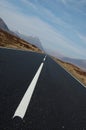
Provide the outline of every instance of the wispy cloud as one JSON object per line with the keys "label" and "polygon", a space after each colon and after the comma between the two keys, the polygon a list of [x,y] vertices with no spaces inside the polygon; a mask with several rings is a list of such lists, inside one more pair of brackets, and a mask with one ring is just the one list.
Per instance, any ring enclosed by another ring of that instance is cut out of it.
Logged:
{"label": "wispy cloud", "polygon": [[[46,8],[40,4],[36,4],[39,2],[35,2],[37,3],[35,4],[28,0],[20,0],[27,6],[28,6],[29,9],[30,5],[32,6],[33,10],[35,10],[35,12],[38,16],[39,17],[43,20],[43,19],[47,21],[46,22],[52,23],[51,24],[51,25],[56,28],[55,25],[61,27],[63,29],[69,30],[67,29],[74,31],[74,27],[71,25],[66,21],[66,22],[60,17],[54,14],[50,9]],[[68,13],[64,11],[64,15],[68,17],[70,15]],[[64,0],[65,2],[66,4],[66,1]],[[53,25],[54,23],[54,26]]]}
{"label": "wispy cloud", "polygon": [[29,0],[21,0],[21,2],[22,2],[27,6],[29,6],[33,8],[33,9],[37,9],[37,7]]}
{"label": "wispy cloud", "polygon": [[[47,49],[47,48],[54,51],[62,54],[66,56],[68,56],[70,54],[71,57],[80,57],[84,56],[85,50],[84,48],[82,52],[80,46],[75,43],[77,42],[72,42],[72,40],[71,40],[60,32],[60,31],[55,29],[55,26],[52,25],[54,24],[58,24],[58,25],[63,27],[67,29],[67,28],[71,29],[73,28],[69,25],[66,24],[69,24],[65,22],[60,18],[54,15],[53,12],[46,8],[39,5],[37,6],[30,1],[25,0],[21,0],[25,5],[26,6],[30,7],[36,11],[37,15],[30,15],[22,13],[18,7],[10,3],[5,0],[1,1],[0,0],[0,5],[3,5],[0,8],[1,8],[0,12],[0,16],[5,20],[8,25],[10,29],[15,30],[20,30],[23,34],[28,35],[38,36],[42,42],[43,46]],[[44,16],[45,14],[44,19],[43,18],[43,14]],[[6,7],[4,6],[6,3]],[[52,24],[50,22],[54,23]],[[41,15],[42,17],[40,17]],[[50,19],[51,21],[49,21]]]}
{"label": "wispy cloud", "polygon": [[83,34],[78,33],[79,38],[83,41],[81,42],[84,42],[86,45],[86,36],[82,35]]}
{"label": "wispy cloud", "polygon": [[84,11],[86,7],[86,0],[61,0],[61,1],[63,4],[71,9],[72,9],[78,12],[84,14],[82,15],[86,15],[86,12]]}

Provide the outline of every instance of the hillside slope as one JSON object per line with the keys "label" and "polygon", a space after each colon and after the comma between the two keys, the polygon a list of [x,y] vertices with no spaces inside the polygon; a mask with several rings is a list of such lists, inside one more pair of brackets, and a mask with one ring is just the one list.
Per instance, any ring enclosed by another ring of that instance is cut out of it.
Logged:
{"label": "hillside slope", "polygon": [[42,48],[42,44],[39,38],[37,37],[31,36],[27,36],[18,32],[15,32],[19,37],[27,42],[31,43],[31,44],[36,46],[43,51],[44,51],[43,46]]}
{"label": "hillside slope", "polygon": [[32,45],[29,43],[21,39],[20,38],[13,35],[1,29],[0,30],[0,46],[9,48],[13,48],[27,50],[33,51],[41,53],[43,52],[37,47],[33,45]]}
{"label": "hillside slope", "polygon": [[81,82],[83,83],[86,88],[86,72],[78,67],[70,63],[64,62],[60,60],[53,57],[53,59],[65,69],[75,77]]}

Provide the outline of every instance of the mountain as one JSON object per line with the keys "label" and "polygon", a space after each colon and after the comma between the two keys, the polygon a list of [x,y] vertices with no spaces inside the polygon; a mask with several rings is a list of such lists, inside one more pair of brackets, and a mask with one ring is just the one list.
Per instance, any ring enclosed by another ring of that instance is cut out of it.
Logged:
{"label": "mountain", "polygon": [[18,35],[14,32],[9,29],[7,25],[1,17],[0,19],[0,29],[5,31],[13,35],[18,37]]}
{"label": "mountain", "polygon": [[57,52],[47,49],[43,48],[42,44],[39,38],[38,37],[28,36],[22,34],[18,32],[14,32],[10,30],[2,18],[0,18],[0,29],[1,29],[13,35],[18,37],[19,38],[24,40],[29,43],[30,43],[35,46],[36,46],[44,52],[45,52],[50,55],[60,59],[65,62],[71,63],[77,66],[86,71],[86,60],[80,59],[76,59],[65,57]]}
{"label": "mountain", "polygon": [[86,60],[84,59],[75,59],[66,57],[62,57],[61,60],[65,62],[71,63],[77,66],[86,71]]}
{"label": "mountain", "polygon": [[3,20],[4,19],[0,18],[0,29],[1,29],[8,32],[10,31],[6,24]]}
{"label": "mountain", "polygon": [[28,36],[25,35],[18,32],[15,32],[19,37],[32,44],[36,46],[43,51],[44,51],[42,44],[39,38],[38,37]]}
{"label": "mountain", "polygon": [[12,35],[12,34],[7,32],[7,31],[0,29],[0,46],[3,47],[10,48],[14,48],[24,50],[34,51],[35,52],[42,53],[42,51],[37,47],[31,44],[16,36]]}
{"label": "mountain", "polygon": [[19,33],[20,32],[14,32],[10,30],[2,18],[0,18],[0,29],[5,31],[13,35],[19,37],[17,38],[21,38],[21,39],[26,41],[26,42],[30,43],[35,46],[42,50],[43,52],[44,50],[40,41],[38,37],[27,36]]}
{"label": "mountain", "polygon": [[[14,32],[10,30],[2,18],[0,18],[0,46],[11,48],[15,48],[29,50],[38,52],[42,53],[42,51],[36,46],[32,44],[31,45],[29,41],[28,43],[25,39],[24,41],[24,37],[22,40],[21,37],[20,37]],[[35,38],[36,40],[37,43],[37,40],[40,41],[37,39],[35,37],[34,40],[35,43]]]}

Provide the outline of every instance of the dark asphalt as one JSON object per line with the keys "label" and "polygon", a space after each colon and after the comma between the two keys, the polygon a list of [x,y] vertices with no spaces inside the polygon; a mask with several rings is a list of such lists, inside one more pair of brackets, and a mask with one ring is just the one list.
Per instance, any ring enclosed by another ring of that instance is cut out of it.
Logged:
{"label": "dark asphalt", "polygon": [[31,52],[15,50],[1,49],[0,50],[0,130],[58,130],[62,129],[69,130],[85,130],[86,128],[86,89],[62,68],[49,57],[47,56],[45,63],[38,81],[26,114],[23,120],[19,118],[12,119],[13,115],[23,96],[26,91],[28,86],[33,78],[43,59],[45,55]]}

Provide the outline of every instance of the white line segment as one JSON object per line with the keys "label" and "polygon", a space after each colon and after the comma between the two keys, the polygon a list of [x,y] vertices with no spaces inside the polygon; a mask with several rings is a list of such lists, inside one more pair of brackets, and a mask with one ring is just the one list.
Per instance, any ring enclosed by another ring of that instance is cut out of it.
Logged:
{"label": "white line segment", "polygon": [[[28,107],[33,93],[36,85],[41,72],[43,67],[44,63],[42,62],[35,75],[27,90],[22,99],[14,114],[13,118],[17,116],[23,119],[27,110]],[[45,61],[46,59],[46,55],[45,58],[42,60]]]}
{"label": "white line segment", "polygon": [[43,62],[45,61],[47,56],[45,56],[45,59],[44,57]]}

